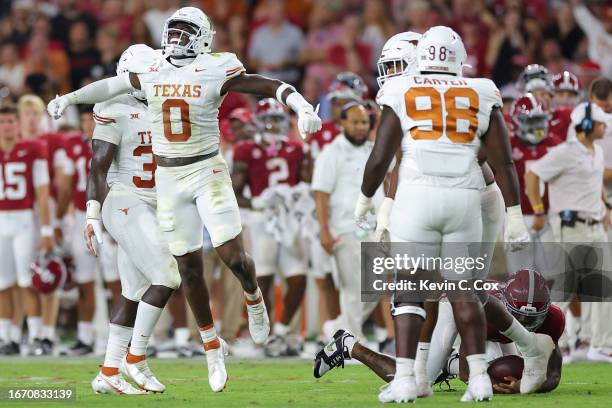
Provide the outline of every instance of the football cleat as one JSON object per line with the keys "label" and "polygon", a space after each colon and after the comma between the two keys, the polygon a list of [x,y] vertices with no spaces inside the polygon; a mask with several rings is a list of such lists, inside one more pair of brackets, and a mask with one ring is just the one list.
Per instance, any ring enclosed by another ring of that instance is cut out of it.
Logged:
{"label": "football cleat", "polygon": [[82,356],[93,353],[93,349],[92,345],[88,345],[84,343],[79,340],[78,342],[68,349],[61,352],[60,355],[65,356]]}
{"label": "football cleat", "polygon": [[20,355],[20,345],[16,342],[7,342],[9,343],[2,344],[0,347],[0,356]]}
{"label": "football cleat", "polygon": [[417,396],[420,398],[424,398],[428,397],[433,396],[433,392],[432,388],[431,383],[427,375],[420,375],[416,374],[416,382]]}
{"label": "football cleat", "polygon": [[548,363],[550,356],[554,350],[555,346],[550,336],[545,334],[535,333],[538,353],[536,356],[523,356],[524,362],[524,368],[520,385],[520,390],[521,394],[527,394],[537,391],[546,380]]}
{"label": "football cleat", "polygon": [[454,361],[459,359],[459,354],[455,351],[453,351],[447,360],[441,372],[438,376],[434,382],[434,385],[439,385],[440,389],[442,389],[442,385],[444,382],[450,391],[451,389],[450,383],[449,381],[456,378],[457,376],[450,373],[450,366]]}
{"label": "football cleat", "polygon": [[147,393],[146,391],[136,388],[129,383],[119,374],[108,376],[98,373],[97,375],[91,383],[93,391],[97,394],[110,394],[112,393],[122,395],[142,395]]}
{"label": "football cleat", "polygon": [[35,343],[34,346],[33,350],[33,354],[37,356],[52,355],[53,353],[53,341],[50,340],[45,338],[40,341]]}
{"label": "football cleat", "polygon": [[344,368],[344,359],[351,359],[348,349],[345,345],[346,340],[349,338],[356,342],[355,336],[350,333],[350,332],[340,329],[333,335],[333,340],[326,345],[323,349],[319,351],[315,357],[314,368],[314,378],[320,378],[333,368],[340,367]]}
{"label": "football cleat", "polygon": [[393,379],[390,383],[386,384],[380,388],[380,392],[378,398],[381,403],[409,403],[414,402],[417,398],[416,379],[412,374],[411,376],[397,377]]}
{"label": "football cleat", "polygon": [[221,392],[225,388],[228,377],[224,361],[225,356],[229,354],[227,343],[223,339],[219,338],[221,345],[219,348],[209,350],[205,352],[208,368],[208,376],[209,384],[213,392]]}
{"label": "football cleat", "polygon": [[460,401],[463,402],[475,402],[488,401],[492,399],[493,395],[492,383],[488,374],[484,373],[485,374],[480,374],[470,378],[467,389],[462,397]]}
{"label": "football cleat", "polygon": [[146,358],[136,363],[132,364],[127,362],[127,356],[124,356],[121,362],[120,370],[123,375],[132,380],[143,390],[147,391],[164,393],[166,387],[154,376],[148,365]]}
{"label": "football cleat", "polygon": [[249,331],[254,342],[259,345],[263,344],[267,339],[270,332],[270,323],[263,297],[260,296],[260,302],[252,305],[247,304]]}

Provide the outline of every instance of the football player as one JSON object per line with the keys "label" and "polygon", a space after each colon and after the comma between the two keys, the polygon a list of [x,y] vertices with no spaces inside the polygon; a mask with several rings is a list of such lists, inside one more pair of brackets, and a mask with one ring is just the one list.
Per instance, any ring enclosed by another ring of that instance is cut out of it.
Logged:
{"label": "football player", "polygon": [[[256,75],[249,75],[233,53],[211,53],[214,31],[211,21],[199,8],[183,7],[171,15],[165,23],[162,38],[163,54],[143,53],[141,62],[148,61],[144,70],[128,67],[131,72],[92,83],[74,92],[54,99],[47,107],[54,118],[59,118],[69,105],[101,102],[136,89],[142,89],[147,97],[148,109],[152,123],[152,145],[157,165],[156,182],[158,201],[158,220],[171,252],[177,259],[188,299],[200,327],[210,327],[206,336],[216,336],[208,305],[209,301],[203,280],[202,259],[203,223],[207,228],[213,244],[221,258],[241,282],[245,294],[251,336],[256,343],[261,344],[267,339],[270,327],[267,312],[255,276],[255,268],[242,243],[240,215],[226,163],[218,153],[219,135],[217,115],[219,106],[228,92],[233,91],[272,97],[289,106],[298,114],[298,130],[305,136],[320,129],[321,122],[314,109],[291,85]],[[100,222],[100,202],[91,199],[88,206],[88,223]]]}
{"label": "football player", "polygon": [[[267,355],[274,357],[288,355],[297,355],[297,351],[289,348],[286,340],[290,330],[289,325],[302,302],[306,287],[306,272],[307,266],[302,245],[299,240],[291,242],[279,242],[268,229],[267,225],[271,214],[280,203],[275,187],[280,184],[296,185],[300,180],[300,173],[304,164],[304,154],[301,143],[288,139],[289,117],[282,104],[273,98],[267,98],[260,101],[255,110],[254,119],[258,128],[258,132],[253,140],[240,141],[234,149],[232,180],[239,206],[252,209],[249,226],[252,236],[253,256],[257,267],[257,279],[266,304],[270,304],[270,298],[276,273],[280,273],[285,279],[287,290],[283,299],[284,305],[281,320],[273,325],[273,336],[268,339],[265,350]],[[248,185],[252,199],[244,197],[244,189]]]}
{"label": "football player", "polygon": [[546,67],[538,64],[529,64],[521,73],[517,81],[517,87],[524,93],[532,93],[542,101],[546,111],[550,111],[552,107],[552,93],[553,87],[552,76]]}
{"label": "football player", "polygon": [[552,77],[553,88],[552,107],[553,108],[549,124],[550,131],[563,141],[567,138],[568,131],[571,120],[571,113],[577,103],[580,92],[580,83],[577,76],[567,70]]}
{"label": "football player", "polygon": [[[30,264],[35,260],[37,248],[48,254],[53,248],[53,230],[50,219],[48,202],[49,192],[49,175],[47,165],[47,147],[39,140],[19,140],[19,123],[16,109],[10,106],[0,107],[0,223],[2,227],[0,234],[0,327],[1,355],[19,354],[19,343],[22,339],[11,336],[11,320],[14,314],[13,291],[19,288],[24,310],[27,316],[28,338],[31,350],[42,348],[40,336],[42,335],[41,304],[39,295],[32,287]],[[22,321],[15,321],[15,325],[21,325]],[[37,231],[37,217],[40,226]]]}
{"label": "football player", "polygon": [[[447,27],[433,27],[421,38],[417,47],[417,65],[420,75],[395,77],[386,80],[377,100],[384,106],[375,147],[365,173],[361,196],[355,213],[358,220],[371,208],[371,196],[383,179],[390,161],[401,144],[403,155],[397,199],[403,204],[392,206],[390,228],[393,241],[429,242],[432,256],[444,255],[447,250],[439,245],[442,241],[480,242],[482,235],[479,191],[485,184],[476,159],[481,142],[498,175],[508,212],[507,242],[528,242],[528,235],[522,219],[519,201],[516,173],[511,159],[507,133],[501,113],[501,98],[495,86],[486,79],[458,79],[466,56],[460,37]],[[459,329],[466,344],[470,373],[470,382],[462,401],[486,400],[492,397],[492,385],[486,373],[485,343],[482,334],[484,327],[484,314],[480,303],[472,292],[448,292]],[[417,336],[426,315],[421,303],[396,303],[394,309],[396,331],[397,371],[394,380],[379,396],[380,401],[413,401],[417,395],[414,368]],[[523,392],[532,392],[543,380],[541,355],[539,347],[531,347],[526,365],[532,366],[521,386]],[[452,207],[439,208],[433,215],[431,206],[419,206],[420,202],[437,203],[454,203]],[[448,215],[452,219],[463,219],[461,223],[453,224],[443,221]],[[443,230],[428,223],[435,219],[445,225]],[[425,201],[400,199],[409,195],[422,197]],[[453,271],[442,271],[445,278],[452,278]],[[461,218],[449,215],[459,210]],[[553,348],[548,343],[541,348]],[[444,116],[441,106],[446,106]]]}

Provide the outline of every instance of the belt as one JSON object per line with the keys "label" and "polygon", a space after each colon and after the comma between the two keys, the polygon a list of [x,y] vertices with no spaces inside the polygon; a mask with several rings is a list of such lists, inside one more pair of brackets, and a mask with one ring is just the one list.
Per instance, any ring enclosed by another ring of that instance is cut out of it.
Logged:
{"label": "belt", "polygon": [[219,149],[212,152],[204,155],[188,157],[184,157],[172,158],[155,155],[155,161],[158,166],[165,167],[178,167],[187,165],[206,160],[215,156],[219,154]]}
{"label": "belt", "polygon": [[589,226],[598,224],[602,222],[601,220],[589,219],[585,219],[580,217],[576,217],[576,221],[579,222],[589,225]]}

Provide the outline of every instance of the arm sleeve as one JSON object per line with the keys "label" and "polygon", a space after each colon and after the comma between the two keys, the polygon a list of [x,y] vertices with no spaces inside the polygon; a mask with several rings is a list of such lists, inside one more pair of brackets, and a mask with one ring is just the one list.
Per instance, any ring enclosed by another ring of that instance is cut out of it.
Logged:
{"label": "arm sleeve", "polygon": [[548,153],[530,166],[530,170],[537,175],[544,183],[560,175],[566,168],[567,159],[563,153],[564,149],[562,145],[551,149]]}
{"label": "arm sleeve", "polygon": [[329,146],[316,158],[312,180],[312,191],[319,191],[331,194],[334,190],[336,175],[336,164],[333,155],[330,153],[333,149]]}
{"label": "arm sleeve", "polygon": [[127,93],[134,90],[129,78],[129,73],[125,73],[116,76],[93,82],[67,95],[72,104],[93,104],[105,101],[119,95]]}
{"label": "arm sleeve", "polygon": [[33,172],[32,170],[33,182],[34,188],[38,188],[42,186],[49,185],[50,179],[49,180],[48,164],[46,158],[38,158],[33,161]]}

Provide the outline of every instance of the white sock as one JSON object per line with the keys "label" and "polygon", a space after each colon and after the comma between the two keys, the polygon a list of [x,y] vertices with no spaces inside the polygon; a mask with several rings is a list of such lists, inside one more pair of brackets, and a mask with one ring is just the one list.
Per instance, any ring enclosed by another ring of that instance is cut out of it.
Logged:
{"label": "white sock", "polygon": [[8,343],[10,340],[11,320],[9,319],[0,319],[0,342],[4,343]]}
{"label": "white sock", "polygon": [[145,355],[149,339],[158,320],[163,310],[162,308],[156,307],[140,300],[134,325],[132,340],[130,348],[130,354],[140,356]]}
{"label": "white sock", "polygon": [[427,363],[428,355],[430,347],[430,342],[418,342],[416,355],[415,360],[415,365],[414,367],[416,376],[424,378],[422,379],[427,379]]}
{"label": "white sock", "polygon": [[133,328],[118,325],[110,323],[109,326],[109,333],[104,363],[104,367],[108,367],[119,368],[122,359],[127,353],[129,343],[133,333]]}
{"label": "white sock", "polygon": [[486,358],[486,354],[474,354],[466,357],[469,369],[469,377],[470,379],[477,375],[486,374],[487,370],[487,366],[488,366]]}
{"label": "white sock", "polygon": [[517,347],[521,354],[528,357],[532,356],[537,352],[536,347],[536,343],[534,334],[525,329],[514,317],[511,325],[507,330],[500,332],[507,337],[515,343]]}
{"label": "white sock", "polygon": [[44,339],[47,339],[53,341],[55,340],[55,326],[45,325],[43,325],[42,332],[42,336],[40,336]]}
{"label": "white sock", "polygon": [[395,378],[411,376],[414,375],[414,370],[415,360],[413,359],[397,357],[396,360],[396,369]]}
{"label": "white sock", "polygon": [[260,288],[258,287],[256,291],[252,294],[250,294],[245,291],[244,294],[247,301],[251,301],[252,302],[257,300],[260,298],[261,294]]}
{"label": "white sock", "polygon": [[459,358],[456,358],[452,360],[449,365],[448,368],[449,373],[456,376],[459,376],[459,370],[460,372],[459,365]]}
{"label": "white sock", "polygon": [[39,338],[41,334],[42,324],[42,319],[39,317],[27,317],[26,322],[27,320],[28,334],[28,339],[30,343],[35,339]]}
{"label": "white sock", "polygon": [[92,346],[94,342],[93,323],[84,321],[78,321],[77,326],[77,334],[79,341],[85,344]]}
{"label": "white sock", "polygon": [[22,340],[22,330],[21,326],[16,326],[18,325],[11,324],[10,333],[10,338],[11,342],[16,342],[14,343],[20,344]]}
{"label": "white sock", "polygon": [[174,338],[176,347],[187,346],[189,341],[190,333],[189,329],[185,327],[180,327],[182,328],[176,328],[174,332]]}
{"label": "white sock", "polygon": [[220,345],[216,329],[213,324],[208,326],[202,327],[199,330],[199,331],[204,347],[205,351],[212,349],[217,349]]}
{"label": "white sock", "polygon": [[288,335],[290,331],[289,327],[279,322],[275,323],[274,322],[273,330],[273,334],[282,337],[284,337]]}

